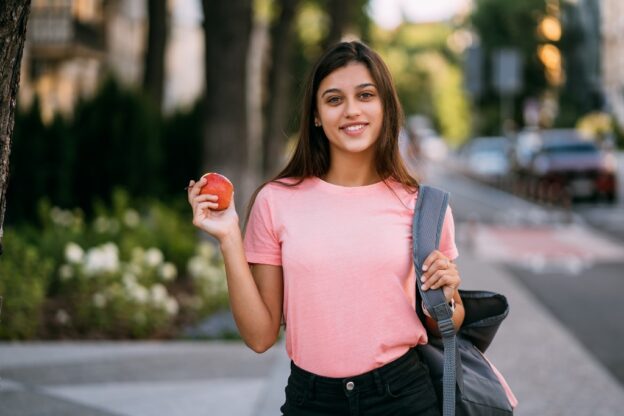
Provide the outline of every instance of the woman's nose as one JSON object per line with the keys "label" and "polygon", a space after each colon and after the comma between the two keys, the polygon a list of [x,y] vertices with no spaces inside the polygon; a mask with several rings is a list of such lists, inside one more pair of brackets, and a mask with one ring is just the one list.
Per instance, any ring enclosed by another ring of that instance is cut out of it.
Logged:
{"label": "woman's nose", "polygon": [[352,118],[360,115],[360,108],[359,104],[357,100],[351,99],[353,100],[348,100],[346,101],[345,112],[346,117]]}

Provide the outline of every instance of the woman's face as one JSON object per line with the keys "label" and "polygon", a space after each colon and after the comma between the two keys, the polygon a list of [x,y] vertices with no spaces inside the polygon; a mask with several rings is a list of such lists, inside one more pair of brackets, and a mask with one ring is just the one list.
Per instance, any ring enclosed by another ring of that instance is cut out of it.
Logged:
{"label": "woman's face", "polygon": [[316,95],[317,109],[315,116],[315,123],[320,122],[329,142],[333,153],[338,152],[346,154],[374,152],[374,145],[378,138],[381,130],[383,119],[383,107],[379,93],[367,67],[363,63],[353,62],[335,70],[322,80]]}

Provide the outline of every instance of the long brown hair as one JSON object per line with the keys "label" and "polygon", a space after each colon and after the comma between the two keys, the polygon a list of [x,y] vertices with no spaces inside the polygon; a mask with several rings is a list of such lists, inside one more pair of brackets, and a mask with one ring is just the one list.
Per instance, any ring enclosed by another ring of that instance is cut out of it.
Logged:
{"label": "long brown hair", "polygon": [[[259,191],[269,182],[277,182],[285,186],[296,186],[306,178],[311,176],[322,177],[328,172],[330,165],[330,157],[329,142],[322,128],[314,126],[314,116],[316,109],[316,95],[320,84],[324,78],[337,69],[354,62],[362,63],[367,67],[377,87],[382,101],[383,113],[383,122],[378,140],[375,143],[375,171],[384,182],[390,178],[400,183],[412,193],[418,188],[418,181],[407,171],[399,152],[398,139],[403,120],[403,113],[390,72],[378,54],[362,42],[354,41],[338,43],[325,52],[315,65],[306,82],[303,98],[298,139],[294,153],[285,168],[274,177],[258,187],[250,199],[247,210],[245,225],[248,219],[254,202]],[[288,184],[278,180],[286,178],[296,178],[297,182]]]}

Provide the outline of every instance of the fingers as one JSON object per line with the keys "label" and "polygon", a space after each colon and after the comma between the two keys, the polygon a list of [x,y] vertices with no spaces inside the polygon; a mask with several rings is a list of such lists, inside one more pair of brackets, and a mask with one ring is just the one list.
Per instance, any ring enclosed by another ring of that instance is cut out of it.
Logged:
{"label": "fingers", "polygon": [[424,275],[428,277],[432,275],[439,270],[445,270],[452,267],[453,263],[443,254],[439,251],[435,250],[428,256],[423,264],[422,270]]}
{"label": "fingers", "polygon": [[459,274],[456,265],[452,262],[443,254],[437,250],[436,250],[430,254],[425,261],[422,268],[423,272],[421,278],[423,290],[433,289],[437,289],[445,286],[449,286],[455,289],[459,286],[460,280]]}
{"label": "fingers", "polygon": [[439,266],[443,265],[447,266],[450,262],[447,257],[438,250],[434,250],[425,260],[423,264],[422,271],[428,271],[434,264],[438,263]]}
{"label": "fingers", "polygon": [[446,286],[451,287],[455,290],[459,285],[461,281],[458,273],[456,269],[451,269],[447,270],[442,270],[438,271],[430,277],[423,280],[422,290],[434,289],[438,289]]}
{"label": "fingers", "polygon": [[204,202],[199,202],[197,205],[197,209],[200,210],[208,209],[212,210],[216,210],[218,208],[218,204],[217,202],[209,201],[202,201]]}

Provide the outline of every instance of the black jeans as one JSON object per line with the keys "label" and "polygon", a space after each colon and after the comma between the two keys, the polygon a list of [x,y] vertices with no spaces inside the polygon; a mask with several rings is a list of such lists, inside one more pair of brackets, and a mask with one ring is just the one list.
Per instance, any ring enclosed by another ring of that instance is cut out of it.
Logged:
{"label": "black jeans", "polygon": [[280,409],[284,416],[392,416],[440,416],[437,399],[427,368],[421,361],[416,350],[411,348],[405,355],[390,363],[377,369],[357,376],[346,378],[331,378],[319,376],[301,369],[291,362],[291,371],[286,388],[286,401]]}

